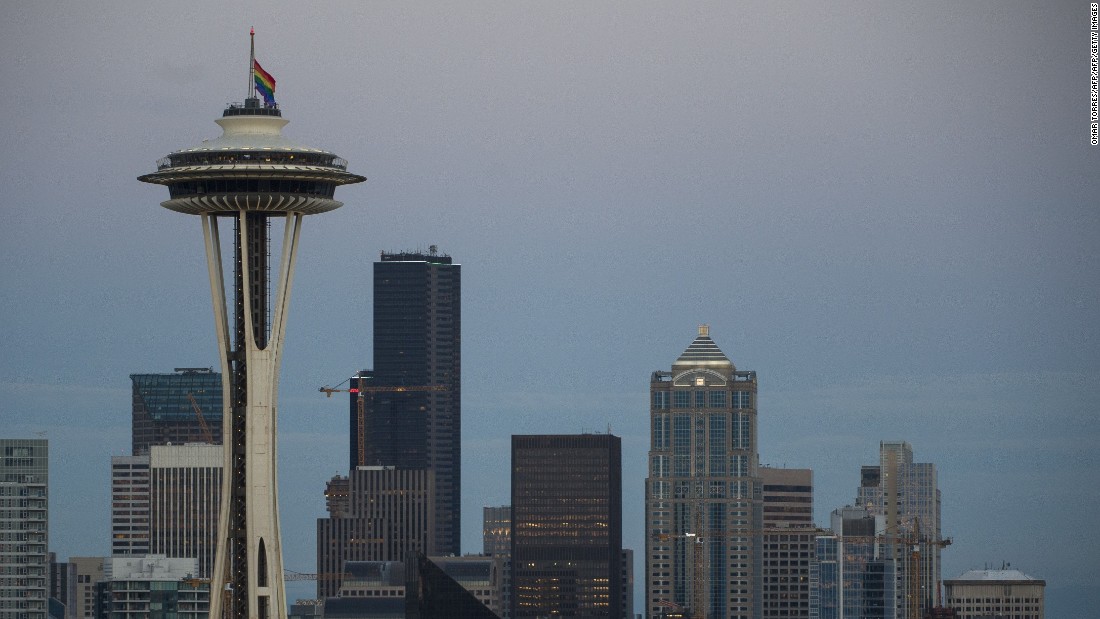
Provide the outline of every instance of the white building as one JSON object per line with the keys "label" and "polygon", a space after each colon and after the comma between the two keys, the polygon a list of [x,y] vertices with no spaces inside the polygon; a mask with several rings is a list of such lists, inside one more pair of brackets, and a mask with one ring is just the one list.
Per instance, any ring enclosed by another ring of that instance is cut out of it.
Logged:
{"label": "white building", "polygon": [[50,561],[48,551],[48,442],[42,439],[0,439],[0,619],[45,619],[48,615],[48,598]]}
{"label": "white building", "polygon": [[104,581],[101,586],[102,598],[101,610],[112,619],[208,619],[210,611],[210,596],[209,581],[196,579],[197,563],[196,559],[168,558],[162,555],[149,555],[142,557],[131,556],[107,558],[104,562]]}
{"label": "white building", "polygon": [[954,579],[944,581],[946,592],[946,606],[955,610],[959,619],[974,619],[994,617],[1011,617],[1015,619],[1045,619],[1044,598],[1045,581],[1027,575],[1016,569],[971,570]]}

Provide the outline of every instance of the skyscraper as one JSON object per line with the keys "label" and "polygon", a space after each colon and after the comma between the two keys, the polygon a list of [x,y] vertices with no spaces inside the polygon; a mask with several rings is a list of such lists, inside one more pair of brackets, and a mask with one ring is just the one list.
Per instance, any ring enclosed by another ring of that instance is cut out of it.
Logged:
{"label": "skyscraper", "polygon": [[198,559],[197,577],[208,578],[212,577],[223,475],[222,447],[203,443],[182,445],[153,445],[145,456],[112,457],[112,555],[117,556],[143,556],[147,554],[163,555],[169,558]]}
{"label": "skyscraper", "polygon": [[[297,144],[281,135],[286,121],[274,101],[275,80],[255,62],[254,53],[250,56],[248,92],[244,104],[230,104],[216,122],[223,130],[222,136],[170,154],[157,162],[157,171],[140,177],[140,181],[168,186],[170,199],[160,204],[167,209],[201,217],[223,382],[225,482],[219,521],[219,546],[211,589],[228,595],[215,595],[209,613],[220,618],[225,610],[235,619],[278,619],[287,615],[280,535],[276,477],[277,455],[277,384],[298,245],[304,217],[333,210],[343,205],[334,199],[335,187],[367,180],[347,171],[347,162],[330,152]],[[271,264],[271,222],[283,219],[278,263]],[[223,259],[220,222],[232,222],[232,259]],[[233,316],[227,314],[225,264],[232,264]]]}
{"label": "skyscraper", "polygon": [[149,470],[149,455],[137,456],[112,456],[111,461],[111,552],[112,556],[142,556],[150,553],[149,507],[150,503]]}
{"label": "skyscraper", "polygon": [[383,253],[374,267],[373,369],[352,379],[353,388],[370,388],[364,396],[364,428],[360,429],[359,393],[352,393],[350,422],[351,430],[350,453],[351,468],[362,465],[431,470],[435,477],[437,520],[434,534],[441,554],[460,554],[461,401],[461,288],[460,267],[448,256],[436,253],[434,246],[427,252]]}
{"label": "skyscraper", "polygon": [[696,612],[707,618],[760,618],[762,611],[761,585],[762,559],[762,486],[758,470],[756,372],[738,370],[709,336],[709,327],[701,325],[697,337],[673,364],[670,371],[654,371],[651,380],[649,475],[646,481],[646,582],[648,616],[659,616],[663,611]]}
{"label": "skyscraper", "polygon": [[207,368],[176,368],[175,373],[145,374],[131,374],[132,388],[132,455],[147,455],[151,445],[180,444],[198,442],[221,444],[222,430],[222,375]]}
{"label": "skyscraper", "polygon": [[[429,555],[436,554],[437,543],[434,537],[434,477],[427,469],[403,470],[392,467],[357,467],[350,473],[347,500],[328,500],[330,515],[317,521],[317,572],[325,577],[318,578],[318,598],[334,597],[339,591],[345,564],[350,561],[407,561],[418,553]],[[328,489],[343,485],[338,477],[328,484]]]}
{"label": "skyscraper", "polygon": [[512,618],[563,617],[619,619],[622,615],[622,558],[621,439],[609,434],[585,434],[581,435],[532,435],[512,437]]}
{"label": "skyscraper", "polygon": [[813,526],[813,497],[812,470],[760,467],[763,492],[763,569],[762,575],[763,619],[808,619],[810,610],[810,567],[815,548],[815,539],[820,532]]}
{"label": "skyscraper", "polygon": [[862,508],[849,506],[834,511],[831,516],[832,533],[819,535],[815,540],[816,548],[810,574],[810,619],[893,619],[904,615],[895,615],[896,560],[882,556],[882,545],[878,542],[884,520]]}
{"label": "skyscraper", "polygon": [[[861,484],[857,491],[856,504],[872,513],[884,516],[885,557],[898,559],[897,616],[908,616],[909,603],[918,604],[922,614],[930,612],[936,602],[938,584],[941,578],[940,559],[942,544],[940,522],[941,495],[938,488],[936,468],[933,463],[915,463],[912,448],[909,443],[901,441],[881,441],[880,446],[880,461],[878,466],[862,466],[861,471]],[[919,573],[915,578],[911,573],[909,554],[914,543],[920,543]]]}
{"label": "skyscraper", "polygon": [[0,545],[5,549],[0,554],[0,616],[24,619],[47,619],[48,613],[47,601],[50,588],[50,560],[48,552],[48,445],[45,439],[0,439],[0,523]]}
{"label": "skyscraper", "polygon": [[199,444],[152,446],[149,459],[149,483],[150,491],[149,514],[150,552],[173,558],[196,558],[198,563],[197,577],[211,578],[215,556],[223,474],[223,460],[220,446]]}

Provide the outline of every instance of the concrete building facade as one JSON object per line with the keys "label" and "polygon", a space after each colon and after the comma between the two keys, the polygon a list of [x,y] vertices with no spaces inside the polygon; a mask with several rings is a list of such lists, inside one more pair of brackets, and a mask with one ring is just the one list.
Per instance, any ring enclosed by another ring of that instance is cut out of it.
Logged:
{"label": "concrete building facade", "polygon": [[199,561],[196,577],[211,578],[217,543],[217,531],[222,489],[223,455],[221,446],[208,444],[151,445],[146,456],[112,456],[112,556],[126,556],[163,555],[170,558],[193,558]]}
{"label": "concrete building facade", "polygon": [[761,467],[763,507],[763,527],[762,616],[766,619],[808,619],[810,611],[810,568],[815,548],[815,539],[821,532],[813,525],[813,470]]}
{"label": "concrete building facade", "polygon": [[150,500],[149,455],[137,456],[112,456],[111,461],[111,556],[142,556],[150,553],[149,504]]}
{"label": "concrete building facade", "polygon": [[69,562],[75,567],[76,579],[75,606],[75,616],[79,619],[92,619],[97,616],[96,601],[96,591],[98,584],[104,580],[104,565],[105,557],[70,557]]}
{"label": "concrete building facade", "polygon": [[198,562],[196,577],[211,579],[217,544],[217,528],[220,511],[223,459],[222,446],[206,444],[156,446],[150,447],[149,466],[149,540],[151,553],[174,558],[195,558]]}
{"label": "concrete building facade", "polygon": [[992,618],[1045,619],[1045,582],[1014,569],[969,570],[956,578],[944,580],[946,607],[954,609],[957,619],[987,619]]}
{"label": "concrete building facade", "polygon": [[[331,515],[317,520],[317,571],[320,576],[317,582],[317,598],[337,597],[340,588],[345,565],[349,561],[362,562],[405,561],[416,553],[436,555],[434,475],[428,470],[402,470],[395,467],[357,467],[349,476],[347,508],[349,512],[346,516]],[[344,510],[344,503],[337,501],[330,504],[337,510]]]}

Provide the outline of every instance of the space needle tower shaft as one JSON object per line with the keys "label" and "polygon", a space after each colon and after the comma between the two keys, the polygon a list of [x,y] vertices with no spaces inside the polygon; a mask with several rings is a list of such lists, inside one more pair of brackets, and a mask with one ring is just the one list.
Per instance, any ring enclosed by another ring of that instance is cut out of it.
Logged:
{"label": "space needle tower shaft", "polygon": [[[216,121],[224,131],[220,137],[172,153],[158,162],[156,172],[138,177],[141,181],[168,186],[170,199],[160,204],[173,211],[199,216],[203,233],[223,381],[224,469],[217,551],[211,585],[211,617],[219,619],[282,619],[287,613],[280,539],[277,484],[277,402],[278,380],[291,287],[303,219],[307,215],[329,212],[343,205],[333,197],[336,186],[362,182],[366,178],[347,172],[347,162],[330,152],[296,144],[281,135],[286,122],[274,100],[274,79],[256,63],[252,44],[250,68],[250,95],[243,104],[230,104]],[[233,316],[229,317],[222,224],[232,223]],[[282,222],[278,262],[270,265],[271,223]]]}

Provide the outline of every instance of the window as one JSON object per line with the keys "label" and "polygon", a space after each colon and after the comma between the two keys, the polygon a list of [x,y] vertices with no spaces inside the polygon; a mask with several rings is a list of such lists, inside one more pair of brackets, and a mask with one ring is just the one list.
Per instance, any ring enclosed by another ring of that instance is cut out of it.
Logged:
{"label": "window", "polygon": [[723,391],[708,391],[709,408],[726,408],[726,400],[727,392]]}
{"label": "window", "polygon": [[655,416],[653,423],[653,450],[669,450],[669,418],[668,414],[659,414]]}
{"label": "window", "polygon": [[686,391],[675,391],[673,394],[673,407],[677,409],[685,409],[690,408],[690,392]]}
{"label": "window", "polygon": [[669,391],[653,391],[652,405],[654,409],[661,410],[669,409]]}
{"label": "window", "polygon": [[726,414],[709,414],[709,458],[710,462],[709,471],[709,475],[726,475],[726,455],[727,451],[726,442]]}

